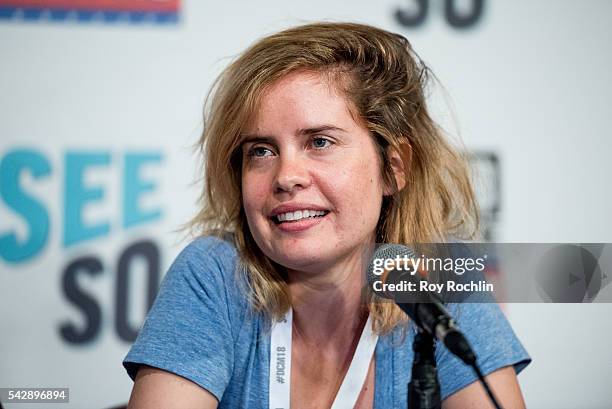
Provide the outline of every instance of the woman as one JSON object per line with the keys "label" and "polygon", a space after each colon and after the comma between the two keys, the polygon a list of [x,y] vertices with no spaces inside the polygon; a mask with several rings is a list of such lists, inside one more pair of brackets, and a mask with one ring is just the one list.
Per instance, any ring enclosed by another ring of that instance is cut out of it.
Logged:
{"label": "woman", "polygon": [[[129,408],[330,408],[406,408],[406,386],[410,377],[414,331],[407,331],[407,318],[395,305],[363,302],[363,263],[376,242],[409,243],[443,241],[472,235],[477,226],[476,206],[463,159],[451,148],[427,113],[424,92],[428,73],[404,37],[361,24],[309,24],[281,32],[258,41],[224,71],[213,90],[200,143],[205,157],[205,187],[201,209],[193,224],[208,234],[189,245],[178,257],[165,278],[156,301],[137,340],[123,363],[135,382]],[[449,305],[476,351],[482,369],[505,409],[525,407],[515,375],[530,361],[496,304]],[[436,353],[444,408],[489,407],[486,395],[470,370],[438,345]]]}

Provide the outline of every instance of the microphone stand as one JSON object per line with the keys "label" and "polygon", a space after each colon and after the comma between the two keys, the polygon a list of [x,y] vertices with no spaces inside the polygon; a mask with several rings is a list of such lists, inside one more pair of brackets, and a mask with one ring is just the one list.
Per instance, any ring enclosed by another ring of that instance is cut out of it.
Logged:
{"label": "microphone stand", "polygon": [[408,408],[413,409],[441,409],[441,404],[440,386],[438,380],[436,364],[434,353],[435,347],[434,340],[432,336],[424,331],[419,329],[416,335],[413,344],[413,348],[414,354],[411,380],[408,385]]}

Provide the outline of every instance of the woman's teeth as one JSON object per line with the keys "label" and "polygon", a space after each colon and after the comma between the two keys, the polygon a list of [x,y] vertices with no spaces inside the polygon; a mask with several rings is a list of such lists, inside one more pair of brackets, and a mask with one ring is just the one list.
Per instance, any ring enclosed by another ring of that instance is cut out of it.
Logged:
{"label": "woman's teeth", "polygon": [[326,211],[312,210],[303,210],[299,211],[290,212],[279,214],[275,216],[276,221],[280,222],[291,221],[296,221],[307,218],[311,218],[323,216],[326,214]]}

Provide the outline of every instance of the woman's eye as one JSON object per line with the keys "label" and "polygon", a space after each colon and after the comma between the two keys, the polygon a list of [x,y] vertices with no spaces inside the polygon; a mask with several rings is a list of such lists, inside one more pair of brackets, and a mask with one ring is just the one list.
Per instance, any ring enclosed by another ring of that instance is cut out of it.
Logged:
{"label": "woman's eye", "polygon": [[327,147],[331,145],[331,141],[327,140],[329,139],[317,137],[312,140],[312,146],[317,149],[327,148]]}
{"label": "woman's eye", "polygon": [[253,157],[260,157],[271,156],[272,154],[271,150],[267,148],[259,146],[260,147],[254,147],[250,148],[247,154],[248,156]]}

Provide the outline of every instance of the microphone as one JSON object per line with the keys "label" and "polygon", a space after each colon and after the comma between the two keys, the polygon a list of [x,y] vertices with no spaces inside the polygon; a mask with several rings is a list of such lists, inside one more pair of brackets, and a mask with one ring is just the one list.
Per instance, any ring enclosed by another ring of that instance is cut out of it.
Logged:
{"label": "microphone", "polygon": [[[455,322],[437,295],[429,291],[418,291],[413,298],[419,302],[400,302],[391,294],[386,291],[374,291],[377,295],[393,300],[414,322],[419,328],[444,344],[448,350],[469,366],[474,366],[476,362],[476,357],[469,343],[457,326]],[[419,288],[420,282],[425,281],[421,276],[423,272],[418,272],[416,267],[411,261],[417,258],[412,250],[405,246],[397,244],[384,244],[376,249],[370,261],[367,273],[367,280],[370,288],[374,288],[376,282],[380,281],[384,284],[397,284],[403,282],[415,283],[415,288]]]}

